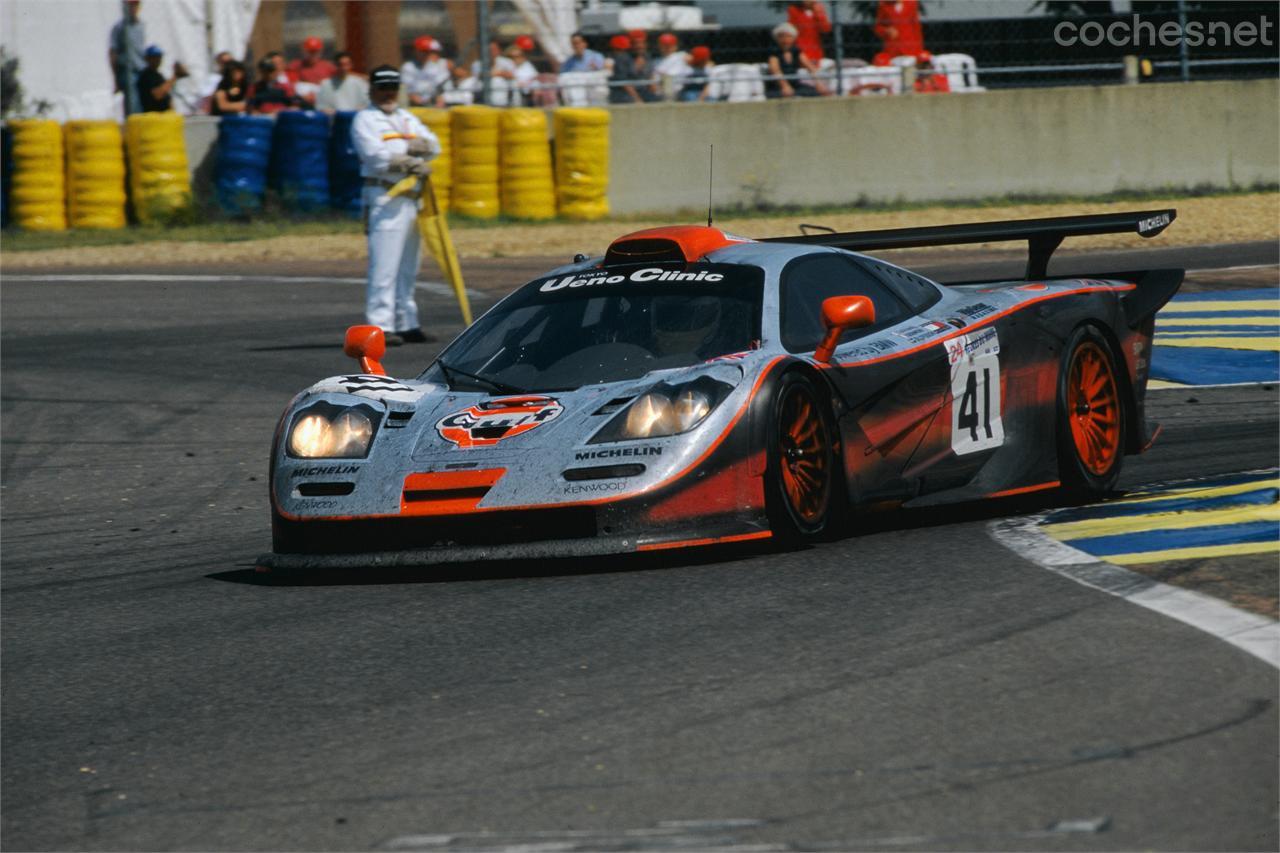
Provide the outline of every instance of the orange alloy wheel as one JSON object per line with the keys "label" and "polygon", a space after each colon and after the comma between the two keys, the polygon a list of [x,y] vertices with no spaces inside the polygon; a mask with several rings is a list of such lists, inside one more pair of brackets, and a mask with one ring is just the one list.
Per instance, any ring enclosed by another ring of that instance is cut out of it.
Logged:
{"label": "orange alloy wheel", "polygon": [[1118,390],[1108,356],[1096,343],[1085,341],[1075,351],[1072,358],[1067,389],[1068,411],[1067,415],[1076,452],[1085,468],[1095,476],[1103,476],[1111,469],[1119,453],[1121,437]]}
{"label": "orange alloy wheel", "polygon": [[781,408],[779,423],[779,468],[786,497],[794,513],[806,523],[815,523],[823,517],[829,497],[830,455],[827,451],[829,438],[826,424],[809,393],[794,386],[787,395]]}

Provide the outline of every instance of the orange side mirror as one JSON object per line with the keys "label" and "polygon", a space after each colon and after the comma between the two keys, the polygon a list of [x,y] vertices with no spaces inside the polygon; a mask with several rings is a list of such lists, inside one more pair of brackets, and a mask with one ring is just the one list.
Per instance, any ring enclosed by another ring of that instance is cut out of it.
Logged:
{"label": "orange side mirror", "polygon": [[841,334],[848,330],[872,325],[875,321],[875,310],[872,302],[867,296],[837,296],[828,298],[822,302],[822,320],[828,331],[819,346],[815,351],[815,360],[830,364]]}
{"label": "orange side mirror", "polygon": [[356,325],[348,328],[344,341],[344,354],[357,360],[363,373],[377,375],[387,375],[379,360],[385,355],[386,346],[384,332],[379,327],[370,325]]}

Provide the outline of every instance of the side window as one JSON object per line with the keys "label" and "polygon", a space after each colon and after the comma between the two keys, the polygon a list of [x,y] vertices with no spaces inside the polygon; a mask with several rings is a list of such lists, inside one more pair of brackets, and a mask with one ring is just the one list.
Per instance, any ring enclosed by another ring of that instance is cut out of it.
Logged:
{"label": "side window", "polygon": [[832,296],[861,295],[869,297],[875,307],[876,321],[872,326],[848,332],[841,338],[842,343],[905,319],[909,313],[904,303],[877,278],[841,254],[825,252],[805,256],[793,261],[784,268],[781,277],[781,308],[780,323],[782,344],[790,352],[808,352],[814,350],[826,333],[821,317],[821,307],[824,300]]}
{"label": "side window", "polygon": [[909,306],[914,313],[922,311],[940,299],[940,293],[935,285],[925,278],[894,266],[870,259],[862,259],[861,263],[871,268],[891,290]]}

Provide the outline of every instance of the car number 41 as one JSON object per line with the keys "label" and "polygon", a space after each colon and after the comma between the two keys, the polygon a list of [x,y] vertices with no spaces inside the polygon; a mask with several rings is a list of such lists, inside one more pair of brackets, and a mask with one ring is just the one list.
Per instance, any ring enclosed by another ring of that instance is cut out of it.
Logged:
{"label": "car number 41", "polygon": [[1001,404],[998,354],[990,353],[969,359],[963,358],[955,365],[952,380],[952,447],[956,455],[964,455],[997,447],[1003,444],[1004,434],[1001,418]]}

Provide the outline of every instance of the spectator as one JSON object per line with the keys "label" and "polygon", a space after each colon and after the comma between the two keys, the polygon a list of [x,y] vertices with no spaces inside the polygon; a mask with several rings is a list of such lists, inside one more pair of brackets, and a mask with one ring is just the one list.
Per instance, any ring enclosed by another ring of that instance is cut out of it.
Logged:
{"label": "spectator", "polygon": [[[515,63],[503,54],[500,44],[496,39],[489,42],[490,64],[489,94],[488,103],[494,106],[512,106],[512,95],[515,72]],[[471,73],[476,82],[476,93],[482,93],[483,83],[481,77],[481,61],[477,60],[472,63]]]}
{"label": "spectator", "polygon": [[684,82],[677,96],[679,101],[686,102],[702,102],[708,100],[710,89],[710,80],[709,71],[712,66],[710,49],[705,46],[695,46],[689,53],[689,71],[683,78]]}
{"label": "spectator", "polygon": [[947,93],[951,91],[946,73],[935,69],[933,65],[933,55],[928,51],[923,51],[918,54],[916,63],[917,75],[914,85],[914,90],[919,93]]}
{"label": "spectator", "polygon": [[817,64],[804,55],[796,46],[796,28],[787,22],[775,26],[772,32],[776,45],[768,55],[769,74],[777,79],[769,80],[766,93],[769,98],[801,96],[805,97],[830,94],[820,81],[800,78],[801,70],[815,75],[818,70]]}
{"label": "spectator", "polygon": [[883,42],[883,51],[893,57],[904,55],[915,56],[924,50],[920,20],[918,0],[880,0],[877,9],[874,27],[874,32]]}
{"label": "spectator", "polygon": [[143,110],[136,85],[136,78],[147,66],[144,54],[146,43],[145,25],[139,18],[140,0],[123,0],[123,17],[112,28],[109,39],[109,60],[115,80],[115,91],[124,93],[124,110],[126,116]]}
{"label": "spectator", "polygon": [[795,0],[788,5],[788,22],[797,29],[796,43],[803,54],[816,64],[824,57],[821,35],[831,32],[832,27],[823,4],[814,0]]}
{"label": "spectator", "polygon": [[245,66],[238,61],[230,60],[225,64],[222,78],[212,97],[210,111],[212,115],[240,114],[247,111],[249,85]]}
{"label": "spectator", "polygon": [[453,69],[451,79],[441,86],[435,106],[445,107],[474,104],[479,87],[479,81],[472,77],[469,68],[464,64],[457,64]]}
{"label": "spectator", "polygon": [[630,50],[633,69],[636,74],[636,79],[647,79],[652,76],[652,67],[653,57],[649,54],[647,32],[642,29],[633,29],[626,33],[631,45]]}
{"label": "spectator", "polygon": [[259,76],[251,88],[249,96],[249,110],[255,113],[270,114],[286,109],[298,108],[306,105],[293,92],[286,82],[282,83],[277,65],[269,54],[258,63]]}
{"label": "spectator", "polygon": [[207,105],[211,105],[213,96],[225,74],[227,65],[233,58],[229,51],[220,51],[214,56],[212,67],[200,87],[200,96]]}
{"label": "spectator", "polygon": [[631,43],[630,38],[624,34],[611,37],[610,43],[611,53],[605,66],[609,69],[609,103],[620,104],[640,102],[641,98],[632,82],[637,78],[630,53]]}
{"label": "spectator", "polygon": [[334,74],[320,83],[316,99],[316,108],[327,112],[360,110],[368,105],[368,82],[360,75],[353,73],[353,62],[350,54],[344,51],[335,54],[336,70]]}
{"label": "spectator", "polygon": [[176,81],[189,76],[184,67],[179,63],[174,64],[173,77],[167,80],[159,70],[164,55],[162,49],[156,45],[151,45],[146,48],[144,55],[146,66],[138,75],[136,84],[141,106],[143,112],[161,112],[169,110],[172,102],[171,91]]}
{"label": "spectator", "polygon": [[315,104],[321,83],[335,74],[337,70],[335,65],[322,57],[323,41],[318,37],[312,36],[305,39],[301,45],[303,53],[302,57],[291,62],[284,69],[297,94],[310,104]]}
{"label": "spectator", "polygon": [[659,56],[653,64],[655,82],[652,88],[656,95],[671,96],[678,90],[680,82],[690,73],[689,59],[688,54],[680,50],[677,36],[673,33],[667,32],[658,37]]}
{"label": "spectator", "polygon": [[284,57],[282,53],[278,51],[272,51],[266,54],[266,59],[271,61],[273,69],[275,82],[292,96],[296,96],[296,91],[293,84],[293,81],[288,73]]}
{"label": "spectator", "polygon": [[533,87],[538,78],[538,72],[534,65],[528,60],[527,55],[528,50],[532,50],[533,40],[527,36],[522,36],[517,38],[513,44],[506,49],[505,54],[514,66],[512,82],[515,88],[518,103],[529,104],[533,102]]}
{"label": "spectator", "polygon": [[414,40],[414,59],[405,62],[401,69],[402,84],[408,95],[408,101],[411,106],[430,106],[435,100],[442,86],[451,79],[453,63],[441,56],[442,48],[440,43],[430,35],[421,35]]}
{"label": "spectator", "polygon": [[588,48],[588,43],[584,35],[580,32],[575,32],[571,36],[572,55],[563,61],[559,69],[560,73],[566,73],[605,70],[605,61],[603,55]]}

